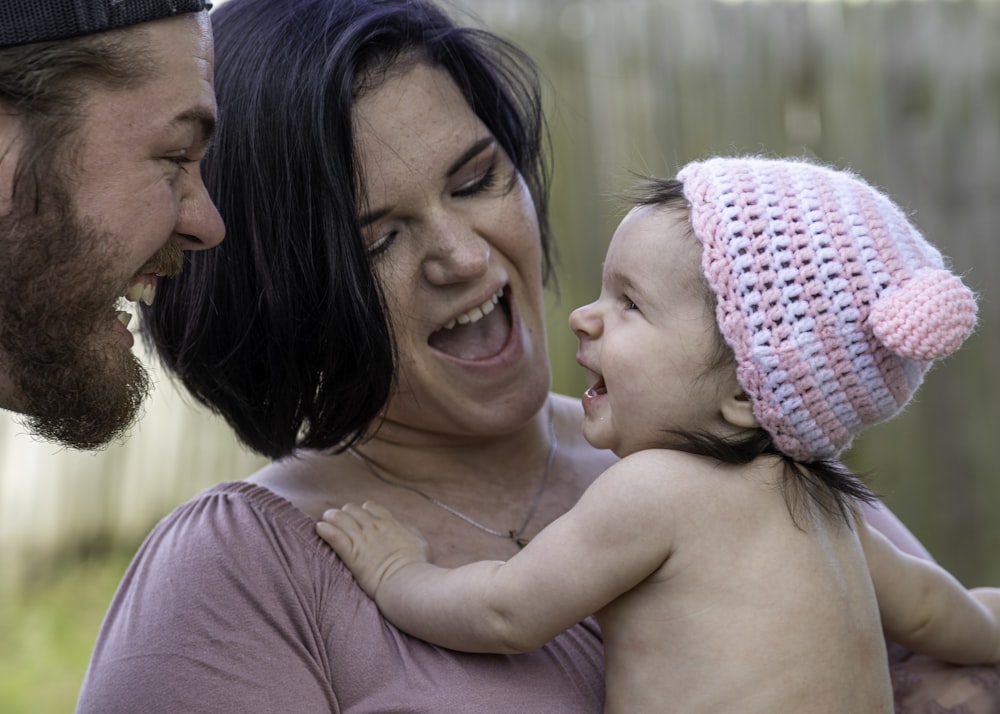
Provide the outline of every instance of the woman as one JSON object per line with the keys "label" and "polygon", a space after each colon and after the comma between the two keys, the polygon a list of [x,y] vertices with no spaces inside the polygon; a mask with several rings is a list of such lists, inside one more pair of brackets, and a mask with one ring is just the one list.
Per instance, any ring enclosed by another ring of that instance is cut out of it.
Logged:
{"label": "woman", "polygon": [[[542,117],[534,71],[527,57],[490,34],[458,27],[423,0],[231,0],[213,14],[220,116],[216,147],[204,166],[207,182],[228,226],[228,239],[220,249],[195,256],[181,277],[164,286],[147,316],[151,337],[168,366],[198,399],[223,415],[247,445],[277,460],[244,482],[220,485],[178,509],[154,530],[126,575],[102,630],[81,697],[79,711],[440,712],[597,712],[603,700],[600,636],[592,621],[576,626],[539,650],[519,656],[464,655],[412,640],[387,624],[313,528],[324,509],[350,501],[378,500],[422,530],[442,565],[507,556],[575,502],[580,493],[614,458],[583,441],[579,401],[551,394],[541,293],[550,268]],[[871,518],[903,545],[920,548],[889,513],[873,513]]]}

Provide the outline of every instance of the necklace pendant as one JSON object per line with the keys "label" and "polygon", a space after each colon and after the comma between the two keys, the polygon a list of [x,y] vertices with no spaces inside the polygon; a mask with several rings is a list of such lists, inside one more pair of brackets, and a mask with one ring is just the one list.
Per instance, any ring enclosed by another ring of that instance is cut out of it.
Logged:
{"label": "necklace pendant", "polygon": [[512,530],[508,534],[511,540],[517,545],[519,549],[523,549],[529,542],[529,540],[525,538],[520,537],[519,534]]}
{"label": "necklace pendant", "polygon": [[549,449],[541,480],[528,509],[526,516],[519,530],[509,530],[506,534],[501,530],[495,530],[477,521],[408,483],[383,476],[373,462],[365,455],[351,446],[346,446],[346,452],[363,464],[369,474],[377,480],[391,487],[407,490],[419,496],[439,508],[447,512],[479,530],[493,536],[509,539],[522,549],[529,543],[529,539],[520,536],[531,521],[547,486],[552,465],[558,446],[554,426],[554,406],[549,400],[548,409]]}

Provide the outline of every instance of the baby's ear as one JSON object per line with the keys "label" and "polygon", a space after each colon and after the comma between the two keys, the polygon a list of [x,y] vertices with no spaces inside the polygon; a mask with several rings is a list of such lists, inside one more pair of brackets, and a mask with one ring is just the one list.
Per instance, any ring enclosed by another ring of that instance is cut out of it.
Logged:
{"label": "baby's ear", "polygon": [[743,390],[738,391],[724,398],[721,407],[721,413],[726,422],[741,429],[758,429],[760,425],[753,412],[752,403],[749,397]]}

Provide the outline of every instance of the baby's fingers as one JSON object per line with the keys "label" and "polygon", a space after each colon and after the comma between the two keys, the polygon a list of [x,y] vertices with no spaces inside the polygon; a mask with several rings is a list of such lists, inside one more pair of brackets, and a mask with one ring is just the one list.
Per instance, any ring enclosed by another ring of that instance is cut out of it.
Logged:
{"label": "baby's fingers", "polygon": [[[388,534],[398,533],[402,526],[387,509],[373,502],[367,502],[362,505],[355,503],[348,503],[339,508],[329,509],[323,513],[322,520],[317,523],[316,531],[349,566],[353,567],[362,556],[366,555],[365,550],[376,545],[387,547],[392,540],[386,540]],[[376,553],[368,553],[367,557],[375,557]]]}
{"label": "baby's fingers", "polygon": [[323,514],[322,519],[316,525],[316,530],[319,536],[330,545],[342,560],[348,561],[356,557],[357,549],[363,544],[365,527],[368,516],[362,507],[353,503],[349,503],[340,508],[327,509]]}
{"label": "baby's fingers", "polygon": [[[385,520],[394,521],[396,520],[392,514],[388,509],[373,501],[367,501],[360,506],[360,512],[369,518],[366,520]],[[348,505],[356,508],[356,504],[348,504]]]}
{"label": "baby's fingers", "polygon": [[319,536],[332,547],[335,552],[343,558],[346,552],[351,550],[354,540],[354,535],[359,525],[340,509],[329,509],[324,513],[321,521],[316,523],[316,531]]}

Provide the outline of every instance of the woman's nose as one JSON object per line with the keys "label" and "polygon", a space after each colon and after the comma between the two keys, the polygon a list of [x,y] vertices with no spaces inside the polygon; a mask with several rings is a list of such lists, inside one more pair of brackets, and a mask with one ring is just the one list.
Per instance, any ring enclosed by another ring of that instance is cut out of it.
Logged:
{"label": "woman's nose", "polygon": [[424,271],[428,280],[435,285],[443,285],[474,280],[483,276],[488,272],[491,256],[491,244],[472,227],[459,220],[440,221],[432,227],[434,234],[432,246],[424,262]]}

